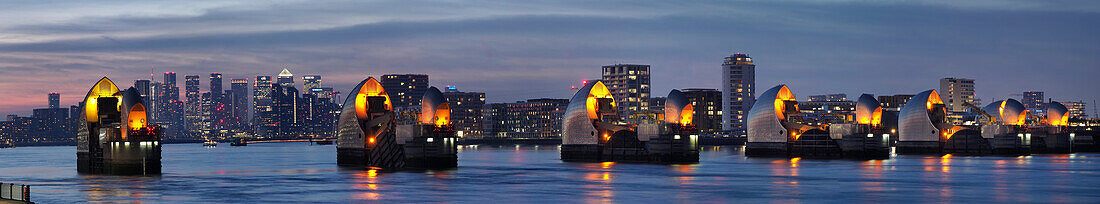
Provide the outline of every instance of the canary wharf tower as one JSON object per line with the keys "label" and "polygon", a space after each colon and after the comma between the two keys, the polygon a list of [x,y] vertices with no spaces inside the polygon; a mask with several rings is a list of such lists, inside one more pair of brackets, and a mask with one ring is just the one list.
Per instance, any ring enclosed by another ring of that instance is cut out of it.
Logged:
{"label": "canary wharf tower", "polygon": [[727,57],[726,56],[722,65],[723,69],[723,74],[722,103],[722,124],[723,130],[732,130],[733,135],[745,135],[746,114],[753,105],[755,100],[755,66],[751,57],[741,53],[738,53]]}

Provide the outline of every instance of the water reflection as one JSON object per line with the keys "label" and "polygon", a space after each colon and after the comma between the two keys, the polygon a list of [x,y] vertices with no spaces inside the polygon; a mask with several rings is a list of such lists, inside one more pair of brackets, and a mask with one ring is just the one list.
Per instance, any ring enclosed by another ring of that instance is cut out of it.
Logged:
{"label": "water reflection", "polygon": [[613,167],[617,164],[614,162],[602,162],[600,163],[587,163],[579,164],[584,172],[585,185],[581,186],[583,190],[584,200],[587,203],[614,203],[615,189],[613,183],[613,179],[615,178]]}
{"label": "water reflection", "polygon": [[378,181],[379,171],[382,169],[376,168],[372,168],[365,171],[360,171],[357,173],[352,174],[355,179],[355,185],[353,185],[353,189],[359,190],[360,192],[355,193],[352,198],[358,200],[378,200],[382,198],[381,189],[380,191],[381,185]]}
{"label": "water reflection", "polygon": [[771,173],[773,179],[772,183],[775,184],[772,191],[772,196],[781,197],[801,197],[803,192],[799,183],[800,177],[799,179],[800,173],[799,162],[801,162],[802,158],[792,158],[788,160],[776,160],[772,162]]}
{"label": "water reflection", "polygon": [[32,147],[0,150],[0,180],[17,181],[34,185],[32,199],[39,203],[109,202],[270,203],[334,202],[339,203],[388,202],[436,202],[447,201],[463,203],[514,202],[590,203],[763,202],[887,203],[904,202],[949,202],[972,203],[1005,202],[1057,202],[1086,203],[1095,202],[1095,183],[1100,182],[1096,174],[1100,160],[1094,153],[1038,155],[1027,157],[910,156],[904,155],[885,160],[835,160],[747,158],[739,154],[740,147],[702,147],[700,164],[680,165],[659,165],[616,163],[566,163],[559,160],[560,153],[554,145],[521,146],[518,153],[514,146],[464,146],[460,158],[460,168],[446,171],[392,172],[385,169],[345,169],[335,166],[335,146],[310,146],[303,144],[259,144],[246,147],[203,150],[199,144],[166,145],[164,153],[165,173],[162,177],[129,177],[80,175],[75,173],[74,147]]}
{"label": "water reflection", "polygon": [[150,192],[147,188],[147,184],[154,184],[160,181],[159,177],[121,176],[93,175],[80,175],[81,190],[84,194],[84,200],[88,202],[98,203],[105,202],[119,202],[136,200],[140,200],[148,198],[158,198],[159,194]]}

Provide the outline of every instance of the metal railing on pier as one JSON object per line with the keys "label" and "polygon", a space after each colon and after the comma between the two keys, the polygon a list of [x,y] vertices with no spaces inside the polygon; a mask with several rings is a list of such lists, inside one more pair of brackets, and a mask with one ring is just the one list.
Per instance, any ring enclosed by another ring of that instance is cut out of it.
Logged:
{"label": "metal railing on pier", "polygon": [[14,200],[19,201],[30,202],[30,186],[24,185],[18,185],[11,183],[0,183],[0,199]]}

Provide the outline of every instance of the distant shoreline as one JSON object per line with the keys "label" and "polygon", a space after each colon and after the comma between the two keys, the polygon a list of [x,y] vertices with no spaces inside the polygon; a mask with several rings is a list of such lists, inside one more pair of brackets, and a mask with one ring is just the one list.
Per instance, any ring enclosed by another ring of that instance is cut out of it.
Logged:
{"label": "distant shoreline", "polygon": [[[535,139],[510,139],[486,138],[484,139],[465,139],[459,140],[459,145],[561,145],[561,138]],[[732,137],[730,138],[700,138],[700,145],[743,145],[746,138]],[[75,142],[54,142],[50,143],[20,144],[13,144],[14,147],[27,147],[50,146],[76,146]],[[181,144],[202,143],[206,141],[202,140],[163,140],[163,144]]]}

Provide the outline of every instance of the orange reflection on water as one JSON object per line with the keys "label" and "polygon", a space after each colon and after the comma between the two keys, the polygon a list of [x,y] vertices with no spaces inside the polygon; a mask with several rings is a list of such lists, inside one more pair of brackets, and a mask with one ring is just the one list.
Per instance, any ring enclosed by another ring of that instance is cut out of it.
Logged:
{"label": "orange reflection on water", "polygon": [[354,185],[354,188],[360,190],[366,190],[366,192],[357,193],[353,195],[353,199],[366,200],[377,200],[381,199],[381,194],[377,193],[380,187],[377,183],[377,179],[379,174],[379,168],[371,167],[371,169],[354,174],[354,176],[359,184]]}
{"label": "orange reflection on water", "polygon": [[941,172],[946,173],[950,173],[950,164],[952,155],[951,154],[947,154],[941,157]]}

